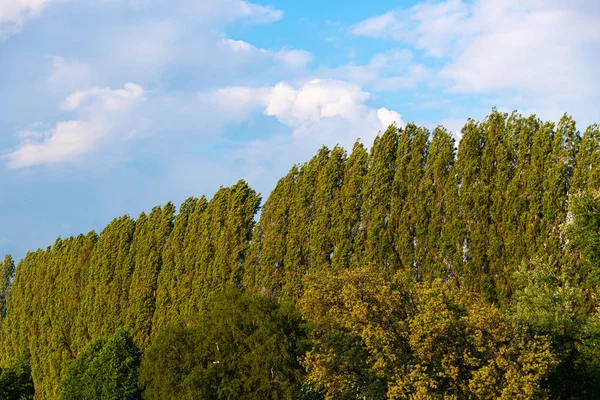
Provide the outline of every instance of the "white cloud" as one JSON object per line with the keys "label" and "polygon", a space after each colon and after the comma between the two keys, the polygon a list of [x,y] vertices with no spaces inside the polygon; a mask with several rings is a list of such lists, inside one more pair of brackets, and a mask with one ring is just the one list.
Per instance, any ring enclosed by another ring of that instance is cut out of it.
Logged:
{"label": "white cloud", "polygon": [[[560,110],[583,115],[587,120],[600,118],[600,82],[597,78],[597,66],[600,62],[600,3],[582,0],[569,1],[511,0],[477,0],[471,3],[460,0],[449,0],[440,2],[422,2],[408,9],[391,11],[383,15],[365,20],[354,26],[353,34],[392,39],[413,47],[428,56],[445,60],[437,73],[437,83],[448,91],[481,94],[494,94],[500,97],[503,105],[534,110]],[[550,112],[552,118],[560,117]]]}
{"label": "white cloud", "polygon": [[209,92],[200,94],[204,104],[211,104],[221,110],[225,110],[228,119],[232,123],[250,118],[254,114],[262,112],[265,107],[267,97],[271,89],[267,88],[232,87],[226,87]]}
{"label": "white cloud", "polygon": [[275,59],[281,63],[293,69],[298,68],[304,68],[312,61],[313,57],[311,53],[307,51],[303,50],[284,50],[286,49],[275,52]]}
{"label": "white cloud", "polygon": [[369,37],[387,37],[391,28],[399,22],[396,13],[391,11],[382,15],[369,18],[357,24],[352,28],[352,32],[357,35]]}
{"label": "white cloud", "polygon": [[85,106],[89,108],[99,109],[103,111],[121,111],[132,106],[137,102],[145,100],[144,93],[144,89],[139,85],[132,83],[126,83],[123,89],[118,89],[114,90],[110,88],[92,88],[87,90],[74,92],[61,103],[61,107],[65,110],[76,110]]}
{"label": "white cloud", "polygon": [[138,24],[134,24],[121,31],[117,32],[111,40],[111,59],[118,64],[131,68],[135,68],[140,71],[160,69],[164,67],[178,56],[178,51],[177,42],[183,34],[182,29],[177,23],[168,19],[151,21],[145,21]]}
{"label": "white cloud", "polygon": [[394,124],[399,127],[403,125],[403,122],[399,113],[395,111],[384,108],[377,109],[377,116],[380,122],[383,129],[386,129],[389,125]]}
{"label": "white cloud", "polygon": [[250,18],[256,23],[269,23],[278,21],[282,18],[284,14],[282,10],[275,9],[271,6],[262,6],[257,4],[251,3],[244,1],[236,2],[239,9],[241,15],[245,17]]}
{"label": "white cloud", "polygon": [[[248,23],[255,24],[266,24],[276,22],[283,18],[284,12],[271,6],[266,6],[248,2],[244,0],[173,0],[162,4],[168,4],[168,9],[177,9],[178,13],[195,21],[207,21],[228,23],[237,20],[242,20]],[[155,5],[157,0],[145,0],[149,4]]]}
{"label": "white cloud", "polygon": [[344,79],[358,84],[362,86],[367,86],[376,91],[395,91],[403,89],[413,88],[420,83],[426,80],[431,74],[430,69],[421,64],[414,61],[411,52],[405,49],[393,49],[383,53],[375,54],[367,64],[361,65],[349,64],[334,68],[322,70],[320,74],[333,79]]}
{"label": "white cloud", "polygon": [[45,132],[39,132],[37,140],[32,140],[31,136],[31,132],[28,132],[25,139],[20,145],[18,149],[11,153],[8,157],[8,166],[11,168],[24,168],[42,164],[50,164],[67,161],[76,156],[87,153],[93,149],[97,137],[102,134],[100,125],[85,121],[73,120],[71,121],[61,122],[57,123],[55,127]]}
{"label": "white cloud", "polygon": [[424,50],[430,55],[441,56],[443,52],[443,43],[453,39],[458,32],[466,30],[463,19],[467,14],[467,5],[461,0],[447,0],[442,2],[421,2],[406,10],[398,10],[390,11],[380,16],[372,17],[360,22],[353,27],[352,31],[355,35],[378,38],[386,38],[404,42],[413,46],[418,49]]}
{"label": "white cloud", "polygon": [[338,144],[349,150],[357,139],[361,139],[366,146],[370,146],[376,135],[394,122],[399,128],[405,125],[398,112],[384,108],[375,109],[368,104],[370,94],[362,90],[360,86],[346,81],[322,79],[309,81],[298,85],[282,82],[270,88],[229,88],[214,93],[224,107],[223,112],[230,112],[235,115],[241,109],[263,110],[264,115],[274,117],[286,127],[274,135],[240,143],[228,153],[232,164],[238,167],[242,174],[261,189],[270,188],[276,176],[283,174],[293,163],[304,162],[322,145],[332,147]]}
{"label": "white cloud", "polygon": [[340,116],[346,118],[352,118],[356,116],[364,103],[370,97],[369,93],[363,92],[358,85],[338,80],[320,80],[316,79],[309,82],[297,90],[284,83],[279,83],[274,87],[268,97],[265,114],[274,116],[287,125],[293,127],[308,123],[315,123],[326,117]]}
{"label": "white cloud", "polygon": [[249,43],[241,40],[235,40],[226,38],[222,42],[226,49],[241,57],[245,57],[248,62],[254,62],[258,63],[268,61],[274,62],[291,69],[298,69],[305,68],[312,60],[312,54],[304,50],[293,50],[285,49],[274,51],[256,47]]}
{"label": "white cloud", "polygon": [[374,135],[378,130],[385,129],[390,124],[394,122],[399,126],[403,126],[400,114],[385,108],[375,109],[366,104],[370,97],[370,93],[363,91],[359,85],[347,81],[328,79],[314,79],[295,87],[283,81],[270,88],[232,87],[219,89],[204,95],[208,95],[224,110],[237,114],[251,110],[255,111],[262,109],[265,115],[274,117],[283,124],[293,129],[305,132],[310,131],[318,136],[319,126],[328,121],[350,121],[355,124],[356,128],[347,133],[341,128],[342,134],[354,135],[362,130],[369,135]]}
{"label": "white cloud", "polygon": [[78,87],[84,87],[88,86],[92,79],[93,73],[91,66],[85,63],[74,61],[69,61],[59,56],[52,56],[52,70],[47,78],[47,83],[51,88],[59,90],[72,90]]}
{"label": "white cloud", "polygon": [[34,126],[17,134],[21,141],[18,147],[7,156],[7,166],[14,169],[31,167],[37,165],[61,163],[71,161],[96,149],[103,139],[117,132],[122,132],[128,124],[123,124],[123,112],[131,110],[136,104],[145,100],[143,87],[132,83],[127,83],[123,89],[95,88],[73,93],[61,103],[61,107],[66,110],[78,112],[79,119],[58,122],[53,128],[44,131],[34,130]]}
{"label": "white cloud", "polygon": [[600,12],[594,13],[590,10],[559,6],[548,3],[540,4],[524,1],[521,5],[506,3],[502,6],[490,3],[478,3],[464,23],[471,27],[469,31],[461,33],[455,41],[449,43],[448,47],[459,50],[442,72],[442,77],[449,79],[454,90],[472,92],[488,92],[507,89],[516,89],[538,95],[543,93],[565,99],[596,93],[599,88],[596,65],[600,60]]}
{"label": "white cloud", "polygon": [[12,34],[18,33],[21,29],[26,19],[39,16],[43,9],[47,7],[49,3],[57,0],[0,0],[0,40]]}
{"label": "white cloud", "polygon": [[255,187],[264,192],[268,192],[273,186],[278,176],[283,176],[292,164],[306,162],[323,145],[331,148],[338,144],[350,152],[355,141],[359,138],[368,148],[378,133],[383,131],[393,122],[400,128],[405,125],[398,112],[384,108],[375,109],[368,104],[370,95],[355,84],[338,80],[313,80],[300,85],[292,85],[288,83],[280,83],[265,92],[264,87],[254,96],[245,94],[241,96],[238,90],[235,96],[244,100],[254,99],[264,107],[264,114],[276,118],[288,128],[273,135],[234,144],[226,154],[239,173]]}

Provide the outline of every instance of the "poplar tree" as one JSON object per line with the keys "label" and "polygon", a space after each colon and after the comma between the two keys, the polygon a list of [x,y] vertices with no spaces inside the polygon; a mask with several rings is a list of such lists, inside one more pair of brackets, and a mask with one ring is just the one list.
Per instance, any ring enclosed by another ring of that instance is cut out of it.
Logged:
{"label": "poplar tree", "polygon": [[336,235],[333,239],[335,243],[335,249],[332,260],[332,266],[334,271],[360,266],[364,251],[365,233],[363,227],[361,227],[362,209],[365,198],[364,191],[365,181],[368,170],[369,155],[362,143],[356,142],[351,153],[348,157],[344,168],[344,172],[338,198],[340,213]]}
{"label": "poplar tree", "polygon": [[398,128],[394,124],[389,126],[385,132],[376,138],[371,149],[369,168],[365,181],[363,207],[361,211],[362,221],[362,226],[365,232],[365,238],[363,264],[374,263],[386,270],[393,271],[399,266],[399,260],[393,249],[393,242],[388,227],[390,221],[391,211],[392,186],[395,172],[396,154],[398,143]]}
{"label": "poplar tree", "polygon": [[213,210],[214,216],[211,237],[214,242],[214,253],[211,257],[208,278],[210,285],[206,291],[206,295],[223,289],[228,286],[241,287],[243,276],[243,266],[254,226],[254,218],[260,206],[261,198],[245,181],[240,181],[226,191],[227,196],[223,203],[219,203],[219,207]]}
{"label": "poplar tree", "polygon": [[414,246],[413,260],[414,270],[417,279],[423,279],[427,269],[433,267],[426,265],[427,243],[428,230],[430,230],[429,223],[429,219],[432,212],[431,205],[426,197],[431,193],[429,188],[426,194],[421,189],[425,176],[425,165],[428,158],[429,145],[428,141],[429,133],[427,130],[420,128],[416,132],[412,140],[411,147],[411,154],[407,172],[408,196],[407,203],[409,207],[408,210],[409,224],[411,231],[411,236]]}
{"label": "poplar tree", "polygon": [[184,263],[184,255],[186,243],[186,233],[189,220],[200,199],[192,197],[185,200],[180,206],[178,214],[175,218],[173,228],[162,256],[162,265],[157,280],[156,303],[156,307],[153,318],[152,329],[152,337],[156,336],[162,327],[174,324],[181,322],[179,312],[179,304],[181,301],[179,294],[180,287],[184,282],[184,275],[180,272],[185,270]]}
{"label": "poplar tree", "polygon": [[4,261],[0,262],[0,326],[2,322],[6,315],[6,301],[9,291],[15,272],[15,265],[13,260],[10,254],[5,256]]}
{"label": "poplar tree", "polygon": [[[516,113],[512,113],[507,120],[506,124],[505,141],[512,144],[512,155],[510,159],[512,164],[512,174],[506,188],[505,205],[502,211],[502,226],[500,230],[503,239],[505,262],[509,267],[527,256],[528,243],[526,239],[527,227],[527,215],[529,207],[529,194],[527,190],[528,180],[528,171],[531,164],[533,136],[539,125],[539,121],[533,116],[525,118]],[[498,184],[497,190],[503,190]],[[511,147],[508,143],[505,147]]]}
{"label": "poplar tree", "polygon": [[563,242],[560,232],[560,226],[564,223],[567,212],[569,185],[573,172],[576,154],[579,144],[579,136],[573,119],[565,115],[558,124],[554,133],[549,156],[546,158],[544,182],[544,190],[542,200],[542,212],[544,220],[543,229],[541,230],[543,241],[539,248],[557,262],[561,259]]}
{"label": "poplar tree", "polygon": [[289,221],[292,210],[292,204],[296,177],[298,173],[298,168],[294,166],[285,177],[281,178],[263,205],[260,218],[254,229],[245,263],[244,278],[244,287],[248,289],[255,289],[265,294],[272,295],[280,295],[284,283],[284,278],[287,273],[288,266],[284,263],[287,250],[287,237],[289,230]]}
{"label": "poplar tree", "polygon": [[576,194],[591,190],[596,190],[600,189],[600,126],[595,124],[588,127],[582,137],[575,161],[575,167],[572,180],[570,184],[570,194]]}
{"label": "poplar tree", "polygon": [[314,197],[314,220],[310,234],[310,268],[316,270],[332,270],[332,260],[337,250],[337,242],[345,227],[342,212],[341,189],[343,184],[344,170],[346,159],[345,151],[339,147],[335,147],[330,153],[327,162],[319,173],[316,184],[316,189]]}
{"label": "poplar tree", "polygon": [[172,203],[167,203],[163,208],[155,207],[147,217],[143,212],[137,222],[133,241],[134,261],[135,265],[131,279],[131,283],[129,291],[129,307],[128,326],[136,343],[144,350],[149,344],[155,305],[158,275],[162,265],[162,255],[173,226],[175,208]]}
{"label": "poplar tree", "polygon": [[[131,248],[135,227],[135,221],[128,216],[113,219],[103,230],[98,237],[97,242],[87,268],[87,288],[80,305],[76,323],[76,339],[78,347],[82,348],[90,341],[113,333],[118,327],[123,325],[127,318],[129,305],[129,289],[133,267]],[[111,318],[105,317],[111,314]]]}
{"label": "poplar tree", "polygon": [[203,195],[195,206],[189,217],[185,235],[182,263],[180,267],[176,272],[177,286],[177,291],[175,307],[183,322],[191,321],[196,316],[197,306],[193,302],[194,299],[192,286],[195,274],[197,274],[198,266],[197,259],[200,253],[200,246],[203,240],[201,234],[204,227],[203,217],[208,205],[208,201]]}
{"label": "poplar tree", "polygon": [[457,167],[460,209],[465,235],[462,241],[462,255],[464,266],[463,274],[464,284],[478,291],[482,272],[486,269],[486,258],[485,243],[487,232],[483,229],[486,225],[477,218],[486,211],[481,209],[484,196],[480,191],[482,187],[481,178],[481,159],[484,143],[484,138],[478,124],[472,120],[468,120],[461,132],[462,136],[457,155]]}
{"label": "poplar tree", "polygon": [[452,198],[447,191],[455,156],[455,142],[450,133],[441,127],[434,129],[424,169],[424,176],[419,187],[419,201],[421,216],[421,259],[425,275],[433,277],[444,278],[448,277],[447,261],[451,255],[451,245],[443,235],[443,227],[445,222],[452,217],[450,211],[451,207],[448,203]]}
{"label": "poplar tree", "polygon": [[548,122],[544,123],[540,121],[536,130],[533,136],[530,167],[527,172],[527,191],[529,195],[529,208],[525,217],[527,220],[527,230],[525,234],[525,238],[528,245],[527,256],[532,257],[538,255],[543,256],[545,252],[543,250],[543,239],[546,232],[542,224],[545,222],[543,209],[544,189],[544,183],[547,170],[549,166],[547,161],[551,154],[552,148],[554,124]]}
{"label": "poplar tree", "polygon": [[399,264],[405,271],[409,271],[412,275],[415,271],[414,248],[414,228],[412,218],[413,214],[409,200],[411,186],[408,175],[410,169],[409,167],[412,155],[412,147],[413,139],[418,131],[418,127],[413,124],[408,124],[405,128],[400,130],[399,134],[396,157],[396,162],[391,191],[392,189],[390,220],[389,227],[390,235],[394,244],[393,248],[397,254]]}
{"label": "poplar tree", "polygon": [[286,239],[286,252],[283,263],[287,266],[282,287],[282,295],[295,298],[302,294],[302,276],[311,268],[310,247],[311,228],[315,219],[314,196],[316,191],[319,173],[325,166],[329,160],[330,150],[323,146],[309,162],[300,167],[296,178],[289,220],[289,229]]}

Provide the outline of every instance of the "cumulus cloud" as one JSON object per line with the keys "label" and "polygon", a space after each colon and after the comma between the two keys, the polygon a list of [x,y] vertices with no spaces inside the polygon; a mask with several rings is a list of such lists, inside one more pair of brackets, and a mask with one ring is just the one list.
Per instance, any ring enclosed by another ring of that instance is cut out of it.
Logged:
{"label": "cumulus cloud", "polygon": [[237,111],[244,110],[263,110],[264,115],[274,117],[284,125],[294,129],[305,130],[309,129],[317,134],[322,123],[329,121],[351,121],[357,125],[349,134],[354,134],[362,130],[370,130],[373,134],[394,122],[399,126],[403,125],[400,114],[383,108],[375,109],[366,104],[370,97],[370,93],[363,91],[359,85],[348,81],[329,79],[314,79],[295,87],[287,82],[281,82],[272,87],[253,88],[249,87],[229,87],[216,90],[208,94],[215,102],[225,109]]}
{"label": "cumulus cloud", "polygon": [[338,80],[320,80],[316,79],[309,82],[298,89],[296,89],[285,83],[279,83],[273,88],[268,96],[265,114],[273,116],[285,124],[292,127],[304,124],[319,122],[322,118],[340,116],[344,118],[351,119],[358,115],[365,102],[370,97],[369,93],[362,91],[358,85]]}
{"label": "cumulus cloud", "polygon": [[377,116],[381,124],[382,128],[386,128],[390,125],[394,124],[399,127],[403,124],[400,114],[398,112],[384,108],[377,109]]}
{"label": "cumulus cloud", "polygon": [[30,129],[17,133],[21,141],[18,147],[7,156],[7,164],[10,168],[17,169],[39,165],[60,163],[70,161],[84,154],[90,153],[97,148],[102,139],[118,131],[124,126],[120,124],[120,113],[130,110],[138,103],[145,100],[143,88],[133,83],[127,83],[123,89],[93,88],[83,91],[74,92],[61,103],[61,107],[65,110],[78,112],[80,119],[59,122],[53,127],[44,131]]}
{"label": "cumulus cloud", "polygon": [[262,110],[263,114],[277,119],[288,130],[281,130],[277,134],[242,143],[228,153],[233,164],[239,166],[247,178],[254,182],[258,182],[259,187],[268,187],[274,178],[272,173],[283,174],[293,163],[306,161],[322,145],[332,146],[339,145],[351,150],[353,143],[359,138],[366,146],[370,146],[375,136],[394,122],[399,128],[405,125],[398,112],[384,108],[374,108],[369,105],[370,93],[366,92],[357,84],[341,80],[323,79],[315,79],[297,85],[281,82],[272,87],[254,88],[243,87],[229,88],[212,93],[225,107],[236,115],[240,109]]}

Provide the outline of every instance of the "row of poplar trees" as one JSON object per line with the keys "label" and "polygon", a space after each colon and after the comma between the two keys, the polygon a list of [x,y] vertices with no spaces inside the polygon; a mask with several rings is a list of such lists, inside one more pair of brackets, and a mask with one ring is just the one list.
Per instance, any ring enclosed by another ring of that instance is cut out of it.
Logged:
{"label": "row of poplar trees", "polygon": [[513,272],[524,260],[543,259],[547,264],[577,272],[577,280],[591,289],[597,287],[593,275],[575,253],[567,251],[562,227],[568,216],[568,201],[573,194],[600,188],[600,128],[595,124],[580,134],[571,118],[564,116],[557,124],[494,110],[483,122],[467,121],[458,146],[451,133],[439,126],[432,132],[411,124],[401,129],[391,126],[377,137],[369,150],[357,142],[349,153],[339,147],[321,149],[309,162],[294,167],[278,183],[262,207],[259,220],[255,222],[262,198],[243,181],[218,191],[209,201],[204,197],[187,199],[178,209],[171,203],[140,215],[137,220],[127,216],[114,219],[100,234],[94,232],[56,241],[53,246],[28,253],[15,267],[9,256],[0,265],[0,367],[28,351],[37,398],[57,399],[68,365],[92,341],[110,336],[120,328],[127,329],[143,353],[164,327],[191,324],[212,294],[232,285],[278,298],[299,299],[304,293],[303,278],[307,273],[327,271],[333,273],[373,266],[387,275],[402,273],[407,282],[441,279],[480,294],[489,302],[501,306],[512,298]]}

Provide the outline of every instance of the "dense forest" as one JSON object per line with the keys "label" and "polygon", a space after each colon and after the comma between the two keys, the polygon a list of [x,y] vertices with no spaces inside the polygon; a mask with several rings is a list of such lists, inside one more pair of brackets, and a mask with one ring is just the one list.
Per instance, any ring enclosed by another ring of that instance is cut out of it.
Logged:
{"label": "dense forest", "polygon": [[600,152],[600,127],[594,124],[581,133],[568,115],[556,123],[495,110],[481,122],[467,121],[459,143],[441,126],[431,132],[412,123],[401,129],[393,125],[379,135],[369,149],[357,142],[351,150],[322,147],[307,164],[293,166],[265,200],[244,181],[218,190],[211,199],[190,197],[177,208],[170,203],[134,218],[116,217],[101,231],[57,240],[51,247],[30,252],[16,265],[8,255],[0,265],[0,399],[13,399],[461,399],[600,399]]}

